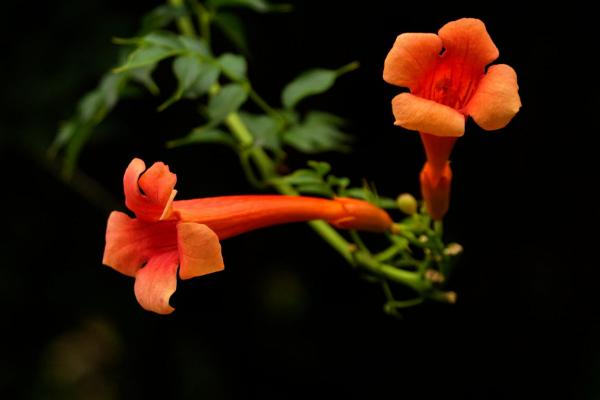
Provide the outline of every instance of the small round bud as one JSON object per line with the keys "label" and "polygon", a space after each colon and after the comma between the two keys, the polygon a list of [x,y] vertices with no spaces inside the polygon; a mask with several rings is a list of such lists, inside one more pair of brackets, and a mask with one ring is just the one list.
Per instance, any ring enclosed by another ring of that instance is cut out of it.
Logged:
{"label": "small round bud", "polygon": [[463,252],[463,248],[460,244],[456,243],[450,243],[444,250],[444,254],[450,256],[456,256],[462,253]]}
{"label": "small round bud", "polygon": [[404,213],[408,215],[414,215],[417,211],[417,207],[418,207],[416,199],[412,195],[408,193],[404,193],[397,197],[396,202],[400,210]]}
{"label": "small round bud", "polygon": [[446,298],[447,302],[451,304],[455,304],[457,300],[457,293],[453,291],[450,291],[446,293]]}
{"label": "small round bud", "polygon": [[432,269],[428,269],[425,273],[425,278],[430,281],[434,283],[441,283],[445,281],[445,277],[439,272]]}

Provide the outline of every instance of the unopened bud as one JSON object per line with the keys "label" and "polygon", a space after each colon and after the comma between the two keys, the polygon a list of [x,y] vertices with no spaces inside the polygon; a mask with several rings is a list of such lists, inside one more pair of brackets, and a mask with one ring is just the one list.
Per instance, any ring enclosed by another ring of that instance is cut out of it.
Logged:
{"label": "unopened bud", "polygon": [[430,281],[434,283],[441,283],[445,281],[445,279],[444,275],[437,271],[430,269],[428,269],[425,273],[425,278]]}
{"label": "unopened bud", "polygon": [[450,256],[456,256],[462,253],[463,252],[463,248],[460,244],[456,243],[450,243],[444,250],[444,254]]}
{"label": "unopened bud", "polygon": [[397,197],[396,202],[400,210],[404,213],[408,215],[414,215],[417,211],[418,206],[415,197],[408,193],[404,193]]}
{"label": "unopened bud", "polygon": [[446,298],[447,302],[451,304],[455,304],[457,300],[457,293],[453,291],[450,291],[446,293]]}

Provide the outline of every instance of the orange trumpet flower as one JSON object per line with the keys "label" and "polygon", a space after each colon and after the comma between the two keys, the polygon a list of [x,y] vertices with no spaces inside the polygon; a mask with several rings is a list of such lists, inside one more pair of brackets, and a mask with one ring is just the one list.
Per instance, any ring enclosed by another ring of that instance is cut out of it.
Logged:
{"label": "orange trumpet flower", "polygon": [[487,65],[499,57],[499,53],[483,23],[477,19],[464,18],[444,25],[437,34],[429,33],[406,33],[399,35],[385,60],[383,78],[389,83],[410,89],[410,93],[401,93],[392,100],[392,107],[395,118],[395,124],[410,130],[419,131],[426,151],[427,161],[420,175],[421,187],[428,211],[435,220],[441,220],[448,209],[451,178],[449,159],[455,140],[464,134],[466,116],[471,116],[478,125],[486,130],[495,130],[506,126],[521,107],[516,74],[510,66],[502,64],[490,66],[486,71]]}
{"label": "orange trumpet flower", "polygon": [[223,270],[224,266],[221,252],[220,240],[253,230],[279,224],[319,219],[324,220],[339,228],[382,232],[391,229],[392,221],[386,212],[366,202],[348,198],[324,199],[298,196],[264,195],[230,196],[174,201],[176,177],[165,164],[158,162],[148,169],[142,160],[134,159],[127,168],[124,177],[124,188],[127,207],[137,215],[134,219],[121,212],[113,211],[108,220],[103,263],[126,275],[135,277],[134,291],[138,301],[143,308],[161,314],[169,314],[175,309],[169,305],[169,299],[176,289],[178,270],[180,279],[188,279]]}

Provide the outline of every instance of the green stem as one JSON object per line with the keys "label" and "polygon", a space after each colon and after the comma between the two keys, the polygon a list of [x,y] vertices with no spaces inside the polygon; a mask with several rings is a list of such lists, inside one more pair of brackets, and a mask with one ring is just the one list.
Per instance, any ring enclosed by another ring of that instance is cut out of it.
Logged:
{"label": "green stem", "polygon": [[335,72],[338,78],[339,77],[345,74],[355,70],[359,68],[361,64],[357,61],[355,61],[338,68]]}
{"label": "green stem", "polygon": [[[351,244],[342,237],[337,231],[324,221],[310,221],[309,225],[347,261],[352,262]],[[225,123],[242,146],[249,147],[253,145],[253,136],[241,120],[237,113],[232,113],[225,119]],[[267,180],[275,176],[275,165],[268,155],[260,147],[254,147],[250,149],[249,157],[254,161],[264,180]],[[299,195],[291,186],[284,182],[276,181],[273,185],[279,193],[287,195]]]}
{"label": "green stem", "polygon": [[353,262],[352,245],[338,233],[335,229],[325,222],[321,220],[316,220],[308,222],[308,225],[318,234],[345,259],[348,263],[352,264]]}
{"label": "green stem", "polygon": [[351,229],[350,234],[350,235],[352,239],[356,244],[360,250],[366,252],[366,253],[370,253],[370,252],[359,235],[357,231]]}
{"label": "green stem", "polygon": [[274,109],[251,87],[250,88],[249,95],[252,101],[266,113],[271,116],[278,118],[283,119],[279,112]]}
{"label": "green stem", "polygon": [[262,180],[257,178],[250,159],[250,155],[246,152],[240,153],[240,161],[247,180],[248,180],[251,185],[257,188],[261,189],[265,188],[265,184]]}
{"label": "green stem", "polygon": [[192,0],[192,5],[196,14],[198,19],[198,23],[200,27],[200,31],[201,37],[205,40],[210,50],[211,44],[211,34],[210,27],[212,16],[209,10],[200,2],[196,0]]}
{"label": "green stem", "polygon": [[421,278],[420,274],[413,272],[402,270],[390,265],[380,263],[372,256],[363,252],[355,253],[356,260],[364,267],[375,275],[403,284],[412,288],[420,293],[425,292],[431,289],[430,283]]}
{"label": "green stem", "polygon": [[399,309],[412,307],[423,303],[424,299],[423,297],[417,297],[417,298],[406,300],[399,300],[387,301],[389,302],[385,305],[387,306],[391,306],[395,309]]}
{"label": "green stem", "polygon": [[[358,253],[357,261],[368,270],[375,274],[399,283],[409,286],[419,292],[430,290],[430,284],[422,279],[418,273],[401,270],[393,266],[380,263],[366,251],[363,250]],[[331,226],[323,221],[318,220],[308,222],[312,229],[316,232],[340,254],[348,263],[353,263],[355,254],[351,250],[353,246]],[[252,135],[243,123],[237,113],[232,113],[226,118],[225,123],[234,135],[243,146],[251,146],[253,142]],[[265,152],[261,148],[255,147],[251,149],[250,155],[265,180],[275,175],[275,167],[273,162]],[[288,195],[299,195],[296,191],[286,183],[276,180],[275,179],[274,186],[280,193]]]}
{"label": "green stem", "polygon": [[[371,255],[356,233],[351,233],[356,237],[361,250],[357,252],[353,250],[354,246],[330,225],[321,219],[308,222],[312,229],[345,259],[350,264],[357,262],[366,269],[377,275],[389,280],[401,283],[412,288],[420,293],[430,291],[431,287],[429,282],[423,280],[419,274],[399,269],[393,266],[380,263]],[[274,162],[262,148],[253,146],[254,138],[252,134],[242,121],[238,113],[234,112],[228,115],[224,122],[245,151],[249,151],[246,156],[250,159],[243,162],[252,160],[260,173],[263,182],[271,180],[274,186],[279,193],[287,195],[300,195],[297,191],[287,183],[276,179],[277,175]],[[257,104],[267,111],[276,112],[257,94],[251,89],[250,95]],[[340,75],[358,68],[358,63],[351,63],[341,68],[336,72]],[[219,84],[214,84],[209,91],[212,96],[220,90]],[[251,172],[252,166],[248,164],[243,167]],[[176,3],[182,0],[168,0]],[[184,27],[180,26],[182,32]]]}
{"label": "green stem", "polygon": [[[400,269],[394,266],[382,263],[370,254],[356,233],[350,233],[359,239],[358,243],[361,248],[357,253],[352,252],[353,245],[348,241],[330,225],[320,219],[308,223],[314,231],[318,234],[350,264],[357,262],[361,266],[376,275],[392,281],[397,282],[412,288],[419,293],[425,293],[432,292],[431,296],[437,300],[447,300],[443,295],[431,290],[431,284],[423,279],[419,272],[412,272]],[[264,180],[276,176],[274,163],[264,150],[258,147],[251,147],[249,157],[254,161]],[[253,138],[251,133],[243,123],[237,113],[232,113],[224,121],[233,134],[243,146],[252,146]],[[278,180],[273,180],[273,184],[278,192],[288,195],[299,195],[289,184]],[[416,238],[412,237],[413,241],[418,242]]]}
{"label": "green stem", "polygon": [[[178,17],[176,21],[177,26],[183,35],[192,37],[196,36],[195,30],[192,22],[188,15],[183,15],[185,16]],[[183,0],[168,0],[169,4],[176,7],[184,7],[184,3]]]}
{"label": "green stem", "polygon": [[[231,113],[225,118],[225,123],[239,142],[243,148],[249,148],[253,145],[254,139],[251,133],[243,123],[241,119],[237,113]],[[217,91],[221,89],[218,87]]]}
{"label": "green stem", "polygon": [[404,249],[404,246],[401,247],[397,245],[391,245],[386,249],[376,254],[375,257],[378,261],[385,261],[390,259],[400,252]]}
{"label": "green stem", "polygon": [[434,221],[434,230],[435,234],[439,236],[441,238],[443,234],[443,222],[441,221]]}

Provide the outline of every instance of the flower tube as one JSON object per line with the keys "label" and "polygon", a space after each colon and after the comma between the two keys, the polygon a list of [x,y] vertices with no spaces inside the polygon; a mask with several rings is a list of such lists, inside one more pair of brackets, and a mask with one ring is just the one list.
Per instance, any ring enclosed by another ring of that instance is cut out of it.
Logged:
{"label": "flower tube", "polygon": [[482,21],[470,18],[465,18],[445,24],[437,34],[427,33],[406,33],[399,35],[385,60],[383,77],[388,83],[407,88],[411,91],[399,94],[391,102],[396,125],[420,132],[427,159],[420,176],[422,194],[429,212],[435,220],[441,220],[448,209],[450,192],[451,174],[449,159],[456,139],[464,134],[466,116],[471,116],[478,125],[486,130],[496,130],[505,127],[521,107],[516,74],[510,66],[504,64],[494,65],[486,69],[487,65],[497,59],[499,54]]}
{"label": "flower tube", "polygon": [[124,188],[127,207],[136,214],[136,219],[117,211],[112,212],[108,220],[103,263],[126,275],[136,277],[134,289],[138,301],[145,309],[162,314],[171,313],[174,309],[169,304],[169,299],[176,289],[177,273],[181,279],[188,279],[223,270],[224,265],[221,253],[220,240],[257,229],[275,225],[320,219],[340,228],[383,232],[392,228],[392,221],[386,212],[364,201],[347,198],[326,199],[298,196],[268,195],[251,195],[227,196],[186,200],[174,200],[176,177],[165,164],[158,162],[148,169],[142,160],[134,159],[127,168],[124,177]]}

